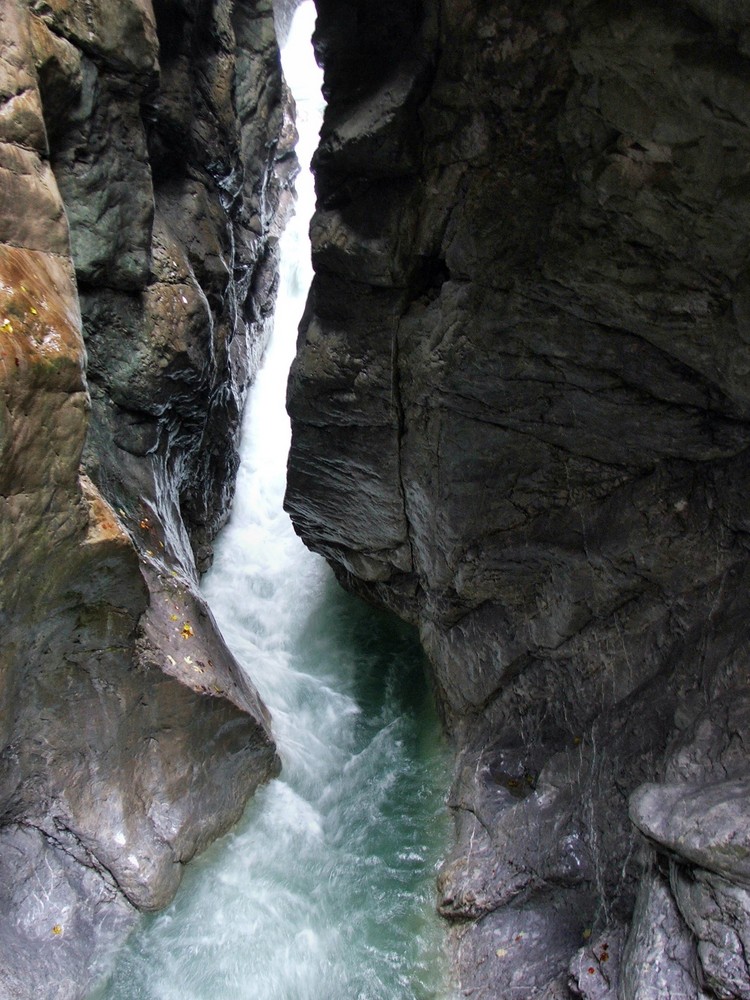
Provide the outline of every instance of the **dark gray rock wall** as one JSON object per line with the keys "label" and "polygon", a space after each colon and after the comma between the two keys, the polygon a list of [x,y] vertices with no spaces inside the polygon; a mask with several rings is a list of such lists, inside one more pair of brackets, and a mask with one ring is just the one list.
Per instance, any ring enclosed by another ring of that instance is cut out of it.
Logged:
{"label": "dark gray rock wall", "polygon": [[0,6],[0,773],[0,997],[82,997],[138,914],[165,905],[177,889],[185,863],[236,820],[254,789],[278,770],[267,711],[226,647],[198,590],[198,573],[210,563],[210,542],[228,514],[234,483],[238,427],[245,391],[263,349],[276,286],[276,245],[291,195],[293,127],[280,73],[270,3],[126,0],[118,3],[1,1]]}
{"label": "dark gray rock wall", "polygon": [[445,721],[457,745],[458,767],[450,802],[456,816],[457,846],[439,878],[440,910],[453,921],[461,987],[495,996],[593,997],[748,996],[745,802],[750,774],[746,712],[749,676],[747,615],[750,358],[748,353],[750,16],[744,3],[582,0],[487,3],[429,0],[398,4],[318,0],[317,48],[325,65],[329,105],[316,163],[319,204],[312,228],[315,277],[288,390],[294,432],[286,503],[301,537],[330,560],[345,586],[419,624]]}

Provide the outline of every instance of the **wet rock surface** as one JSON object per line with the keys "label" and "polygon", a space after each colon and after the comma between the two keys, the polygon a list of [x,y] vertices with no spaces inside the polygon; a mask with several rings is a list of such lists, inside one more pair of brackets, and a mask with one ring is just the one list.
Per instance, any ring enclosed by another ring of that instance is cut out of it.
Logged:
{"label": "wet rock surface", "polygon": [[746,936],[748,738],[743,714],[750,677],[747,622],[750,357],[748,353],[750,21],[745,4],[533,0],[495,4],[424,0],[398,4],[320,0],[316,44],[325,67],[329,103],[316,163],[319,206],[312,227],[315,278],[288,388],[293,435],[286,506],[306,543],[326,556],[346,587],[418,624],[431,661],[436,693],[459,756],[450,804],[456,816],[457,847],[439,877],[440,909],[455,922],[459,988],[469,996],[663,998],[748,995]]}
{"label": "wet rock surface", "polygon": [[0,625],[0,996],[17,999],[83,997],[141,911],[162,908],[176,891],[184,864],[237,819],[253,790],[279,770],[267,712],[225,645],[198,590],[199,572],[211,563],[211,541],[228,514],[235,479],[237,436],[244,395],[262,352],[275,293],[277,239],[291,200],[293,126],[280,75],[270,4],[129,1],[116,4],[6,0],[0,6]]}

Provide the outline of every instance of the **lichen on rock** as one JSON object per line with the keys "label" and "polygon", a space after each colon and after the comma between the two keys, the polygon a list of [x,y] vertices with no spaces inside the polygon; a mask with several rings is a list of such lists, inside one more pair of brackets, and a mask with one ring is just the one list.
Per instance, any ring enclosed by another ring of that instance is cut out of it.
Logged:
{"label": "lichen on rock", "polygon": [[[289,101],[282,83],[270,4],[103,2],[7,0],[0,7],[0,624],[4,632],[0,668],[0,971],[0,992],[7,997],[82,997],[105,966],[108,951],[127,934],[139,910],[159,909],[173,897],[186,863],[239,817],[248,796],[279,769],[266,708],[224,643],[198,589],[199,573],[210,564],[212,539],[228,515],[237,464],[236,448],[244,395],[264,348],[275,292],[276,243],[289,207],[295,166]],[[44,870],[43,896],[28,886]]]}

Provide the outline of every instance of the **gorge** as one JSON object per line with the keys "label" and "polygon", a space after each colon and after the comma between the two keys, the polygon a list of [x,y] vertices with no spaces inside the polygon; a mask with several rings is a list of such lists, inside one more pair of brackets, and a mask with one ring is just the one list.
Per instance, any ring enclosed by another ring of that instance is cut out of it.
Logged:
{"label": "gorge", "polygon": [[305,169],[316,146],[322,108],[320,81],[310,42],[314,20],[312,3],[299,7],[281,54],[285,76],[294,95],[301,171],[296,180],[296,210],[280,241],[280,278],[272,338],[247,399],[237,485],[230,522],[217,538],[214,564],[202,581],[202,590],[231,649],[252,676],[270,712],[282,768],[280,777],[258,793],[239,825],[192,866],[173,904],[133,933],[111,973],[92,995],[91,1000],[177,1000],[240,996],[274,1000],[365,996],[377,1000],[447,997],[447,980],[440,922],[434,906],[434,870],[450,839],[444,800],[447,756],[424,683],[424,665],[414,631],[344,595],[324,561],[303,547],[282,508],[290,430],[284,409],[286,381],[311,274],[308,227],[315,201],[311,175]]}
{"label": "gorge", "polygon": [[[458,994],[505,998],[656,1000],[750,998],[750,708],[746,590],[750,302],[750,13],[744,0],[317,0],[316,52],[324,68],[327,111],[314,163],[318,203],[311,230],[314,276],[288,386],[292,433],[286,506],[303,541],[328,561],[345,589],[417,627],[456,764],[447,802],[456,822],[455,846],[438,874],[438,907],[449,929]],[[3,0],[0,4],[0,733],[0,997],[83,997],[138,917],[171,902],[187,862],[239,820],[249,796],[280,769],[268,711],[223,639],[198,585],[233,499],[241,411],[264,348],[277,289],[278,241],[290,209],[295,164],[293,106],[281,75],[271,2],[255,0]],[[276,9],[283,32],[294,3]]]}

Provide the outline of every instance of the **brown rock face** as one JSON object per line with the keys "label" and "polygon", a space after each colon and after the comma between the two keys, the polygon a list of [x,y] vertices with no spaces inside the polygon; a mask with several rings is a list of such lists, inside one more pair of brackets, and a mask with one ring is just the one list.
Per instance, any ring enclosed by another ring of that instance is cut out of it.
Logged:
{"label": "brown rock face", "polygon": [[159,909],[174,895],[185,862],[237,819],[249,795],[279,769],[265,707],[224,644],[197,589],[198,572],[210,563],[210,542],[228,514],[234,479],[238,427],[245,391],[263,348],[275,291],[276,244],[295,162],[269,3],[128,1],[116,4],[55,0],[41,6],[2,0],[0,8],[0,753],[0,995],[11,998],[84,997],[111,946],[131,927],[137,909]]}
{"label": "brown rock face", "polygon": [[[459,753],[452,799],[459,845],[440,876],[441,911],[456,924],[461,986],[501,996],[658,998],[750,995],[750,972],[742,956],[726,964],[726,932],[746,941],[745,876],[718,859],[740,849],[749,744],[743,727],[730,774],[668,775],[675,745],[690,745],[699,763],[720,753],[723,704],[746,704],[748,685],[747,520],[750,365],[749,289],[750,20],[745,4],[632,2],[469,3],[447,0],[381,5],[319,0],[317,47],[325,63],[329,102],[317,164],[319,204],[312,228],[316,274],[288,391],[294,433],[286,504],[303,539],[327,557],[346,586],[417,623],[432,662],[437,695]],[[698,809],[681,808],[691,795],[711,806],[713,840],[703,838]],[[627,798],[645,781],[649,790],[635,800],[630,821]]]}

